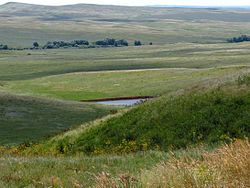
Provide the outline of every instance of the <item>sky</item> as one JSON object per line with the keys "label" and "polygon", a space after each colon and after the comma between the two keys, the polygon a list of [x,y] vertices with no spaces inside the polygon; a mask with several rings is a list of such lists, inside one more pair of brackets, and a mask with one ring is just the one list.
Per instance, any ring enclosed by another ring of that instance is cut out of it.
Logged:
{"label": "sky", "polygon": [[125,5],[134,6],[155,5],[178,5],[199,6],[250,6],[250,0],[0,0],[0,4],[2,4],[6,3],[10,1],[20,2],[33,4],[52,5],[62,5],[73,4],[82,3],[94,4]]}

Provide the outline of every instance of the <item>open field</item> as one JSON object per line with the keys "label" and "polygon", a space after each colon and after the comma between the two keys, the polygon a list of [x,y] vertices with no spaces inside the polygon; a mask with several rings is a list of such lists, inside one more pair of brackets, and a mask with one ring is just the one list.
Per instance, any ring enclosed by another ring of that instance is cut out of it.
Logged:
{"label": "open field", "polygon": [[[76,5],[56,7],[42,6],[14,3],[8,3],[0,7],[0,42],[14,48],[30,47],[36,41],[43,46],[47,41],[85,39],[91,42],[108,37],[128,40],[130,46],[86,49],[16,50],[0,50],[0,187],[93,187],[97,188],[124,187],[200,187],[249,187],[250,168],[249,164],[250,109],[250,43],[226,43],[226,39],[250,33],[250,9],[209,9],[133,7],[82,5]],[[132,107],[109,106],[78,102],[82,100],[130,96],[153,96],[157,98]],[[141,40],[145,45],[138,47],[133,46],[134,40]]]}
{"label": "open field", "polygon": [[[84,122],[94,119],[108,113],[112,109],[109,107],[101,106],[97,107],[93,105],[87,104],[73,103],[69,106],[68,102],[61,101],[62,106],[51,108],[50,102],[45,102],[46,106],[41,102],[36,103],[36,101],[27,97],[43,97],[38,101],[59,99],[79,101],[89,99],[112,97],[145,96],[143,95],[161,96],[169,93],[194,87],[196,85],[202,85],[208,87],[236,79],[241,74],[249,72],[250,47],[249,43],[235,44],[194,44],[186,43],[184,44],[176,44],[161,46],[151,46],[119,48],[76,50],[71,49],[32,51],[10,51],[2,52],[0,56],[0,91],[21,96],[26,96],[27,100],[22,101],[22,97],[14,100],[9,100],[1,95],[1,119],[2,133],[4,137],[1,142],[6,144],[11,143],[18,143],[30,140],[40,139],[46,136],[52,135],[68,128],[79,125]],[[16,130],[21,130],[18,137],[14,138],[10,136],[12,128],[15,124]],[[40,117],[42,121],[34,122],[37,118],[29,118],[32,116]],[[16,114],[11,117],[7,117],[5,113]],[[50,127],[50,129],[44,129],[43,126]],[[34,125],[40,122],[39,127]],[[64,103],[69,107],[64,108]],[[30,131],[35,129],[37,133]],[[30,115],[19,115],[27,113]],[[52,114],[48,108],[54,112]]]}
{"label": "open field", "polygon": [[85,49],[79,50],[73,49],[25,51],[5,51],[0,53],[0,82],[12,80],[20,80],[29,79],[68,73],[92,71],[117,70],[148,69],[157,68],[211,68],[236,65],[234,66],[248,65],[250,56],[250,43],[234,44],[202,44],[178,43],[176,44],[157,46],[149,46],[121,48],[95,49]]}
{"label": "open field", "polygon": [[[25,51],[20,51],[2,52],[0,60],[0,90],[4,90],[32,95],[39,95],[57,97],[63,99],[79,100],[106,97],[118,97],[121,95],[161,95],[168,92],[195,84],[208,79],[217,78],[239,73],[249,66],[250,50],[250,46],[248,43],[238,44],[186,44],[176,44],[161,46],[148,46],[137,48],[133,47],[123,48],[95,49],[71,50],[73,49],[63,50]],[[26,54],[31,53],[31,55]]]}
{"label": "open field", "polygon": [[198,69],[164,69],[148,70],[112,71],[88,72],[66,74],[22,81],[14,81],[6,84],[3,88],[9,91],[21,94],[32,95],[78,101],[83,100],[118,97],[141,96],[155,96],[155,97],[182,89],[186,89],[199,84],[213,84],[223,82],[235,78],[243,72],[250,71],[250,69],[243,67],[228,67],[224,68]]}

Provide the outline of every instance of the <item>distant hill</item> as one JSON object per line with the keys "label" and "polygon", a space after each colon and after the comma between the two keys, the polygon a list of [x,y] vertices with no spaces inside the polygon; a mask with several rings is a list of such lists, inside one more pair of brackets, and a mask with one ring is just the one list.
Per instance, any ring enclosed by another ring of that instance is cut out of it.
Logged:
{"label": "distant hill", "polygon": [[135,7],[119,6],[103,5],[85,4],[81,4],[61,6],[50,6],[36,5],[20,3],[15,3],[11,2],[0,6],[0,17],[34,17],[45,20],[78,20],[87,19],[101,21],[131,21],[160,20],[164,19],[185,20],[198,20],[202,19],[222,21],[239,22],[243,21],[250,22],[250,11],[243,13],[239,11],[226,10],[218,9],[208,9],[200,7],[198,10],[197,7],[178,7],[174,8],[162,6],[163,7]]}
{"label": "distant hill", "polygon": [[135,7],[121,6],[82,4],[59,6],[48,6],[17,3],[8,3],[0,6],[0,43],[13,47],[19,48],[24,47],[31,47],[34,41],[42,45],[46,44],[49,41],[70,41],[78,39],[84,39],[92,42],[106,38],[126,39],[132,46],[135,40],[140,40],[145,44],[153,43],[155,45],[184,42],[201,43],[212,43],[225,42],[229,38],[245,34],[250,35],[250,10],[246,9],[224,9],[216,8],[172,7]]}
{"label": "distant hill", "polygon": [[156,7],[160,8],[158,7],[165,8],[189,8],[204,9],[250,9],[250,5],[248,6],[199,6],[189,5],[191,6],[183,5],[150,5],[146,7]]}

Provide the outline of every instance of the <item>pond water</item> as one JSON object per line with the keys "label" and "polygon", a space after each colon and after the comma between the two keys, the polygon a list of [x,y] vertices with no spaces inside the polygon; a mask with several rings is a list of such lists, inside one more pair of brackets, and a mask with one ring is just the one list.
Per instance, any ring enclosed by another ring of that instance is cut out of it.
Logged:
{"label": "pond water", "polygon": [[128,106],[132,106],[143,102],[149,99],[124,99],[122,100],[110,100],[95,102],[98,104],[111,105],[115,105]]}

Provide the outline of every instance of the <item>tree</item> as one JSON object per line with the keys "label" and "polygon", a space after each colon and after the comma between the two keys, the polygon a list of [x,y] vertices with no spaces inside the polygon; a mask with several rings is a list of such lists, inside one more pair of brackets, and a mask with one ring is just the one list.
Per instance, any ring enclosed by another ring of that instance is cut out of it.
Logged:
{"label": "tree", "polygon": [[33,45],[34,48],[38,48],[39,46],[38,42],[34,42]]}
{"label": "tree", "polygon": [[0,44],[0,50],[8,50],[8,46],[6,45]]}
{"label": "tree", "polygon": [[120,46],[128,46],[128,42],[126,40],[122,39],[120,40],[116,40],[114,45],[117,47]]}
{"label": "tree", "polygon": [[3,50],[8,50],[8,46],[7,45],[3,45]]}
{"label": "tree", "polygon": [[137,46],[141,46],[142,45],[140,40],[135,40],[134,45]]}

